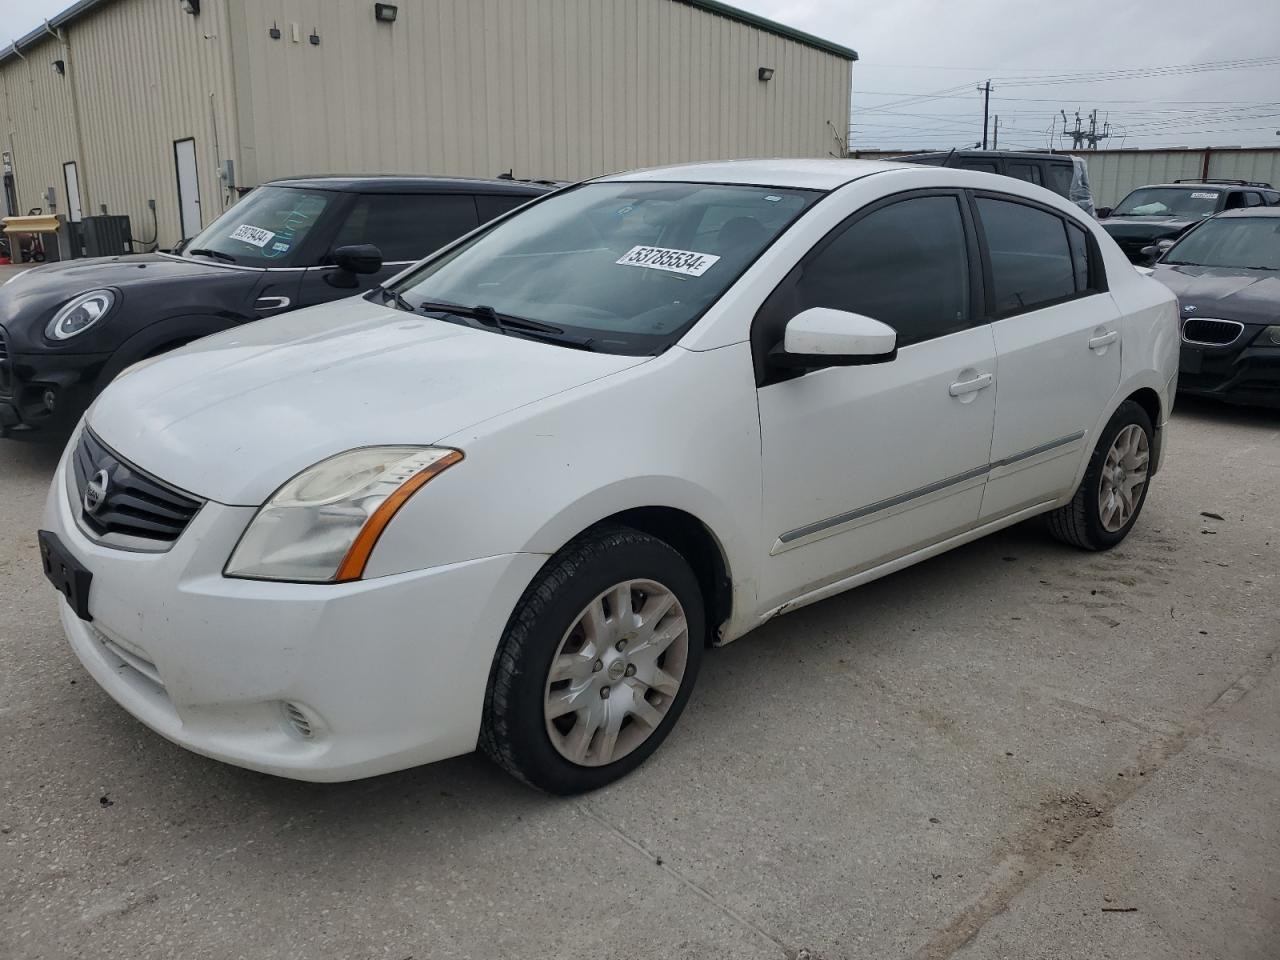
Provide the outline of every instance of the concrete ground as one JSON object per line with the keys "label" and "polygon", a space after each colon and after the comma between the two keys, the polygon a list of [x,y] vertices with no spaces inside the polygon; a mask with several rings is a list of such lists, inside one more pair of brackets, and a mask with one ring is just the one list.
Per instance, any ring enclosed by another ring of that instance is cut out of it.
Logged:
{"label": "concrete ground", "polygon": [[1184,402],[1172,425],[1167,460],[1133,536],[1109,554],[1068,550],[1027,524],[779,620],[707,658],[696,694],[670,740],[638,774],[584,799],[556,800],[528,791],[477,756],[336,787],[299,784],[239,770],[183,752],[134,722],[89,680],[61,638],[51,591],[39,575],[34,533],[56,448],[31,442],[0,441],[0,958],[370,958],[894,958],[978,960],[1273,960],[1280,955],[1280,634],[1280,416]]}

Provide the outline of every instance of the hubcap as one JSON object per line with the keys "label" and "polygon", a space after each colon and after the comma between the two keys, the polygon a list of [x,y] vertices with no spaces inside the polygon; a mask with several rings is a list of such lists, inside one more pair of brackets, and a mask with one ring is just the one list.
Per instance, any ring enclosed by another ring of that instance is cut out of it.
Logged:
{"label": "hubcap", "polygon": [[1150,455],[1148,438],[1144,430],[1136,424],[1130,424],[1120,431],[1109,450],[1101,472],[1098,494],[1099,515],[1103,529],[1114,534],[1123,529],[1135,513],[1147,481]]}
{"label": "hubcap", "polygon": [[565,634],[551,663],[545,691],[544,712],[548,736],[558,752],[569,761],[582,766],[602,766],[622,758],[644,743],[661,724],[677,694],[684,675],[689,649],[689,632],[685,614],[676,596],[662,585],[650,580],[633,580],[617,584],[597,596],[581,611]]}

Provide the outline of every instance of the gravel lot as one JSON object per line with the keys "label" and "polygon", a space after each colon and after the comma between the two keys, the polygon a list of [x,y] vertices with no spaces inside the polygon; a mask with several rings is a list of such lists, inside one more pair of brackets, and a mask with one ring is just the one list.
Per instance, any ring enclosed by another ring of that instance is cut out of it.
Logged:
{"label": "gravel lot", "polygon": [[1027,524],[782,619],[708,657],[691,705],[666,745],[632,778],[582,800],[554,800],[528,791],[476,756],[344,786],[303,785],[234,769],[184,752],[141,727],[99,690],[75,661],[56,624],[54,594],[40,577],[34,533],[57,448],[30,441],[0,444],[0,957],[597,958],[871,958],[1069,960],[1208,958],[1275,960],[1280,946],[1280,762],[1280,561],[1280,416],[1184,402],[1171,428],[1167,458],[1135,533],[1116,551],[1092,556],[1057,545]]}

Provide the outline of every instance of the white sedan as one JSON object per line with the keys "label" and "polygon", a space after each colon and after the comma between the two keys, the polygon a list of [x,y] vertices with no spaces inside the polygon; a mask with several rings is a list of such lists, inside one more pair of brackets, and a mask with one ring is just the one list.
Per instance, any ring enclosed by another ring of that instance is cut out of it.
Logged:
{"label": "white sedan", "polygon": [[130,369],[100,397],[72,438],[53,481],[39,539],[69,641],[88,671],[122,706],[162,735],[207,757],[308,781],[355,779],[482,749],[518,778],[557,794],[592,789],[628,773],[660,745],[689,700],[706,646],[730,642],[769,619],[1041,513],[1056,537],[1092,551],[1116,545],[1134,526],[1156,470],[1176,385],[1179,339],[1173,294],[1136,271],[1097,223],[1051,192],[1009,178],[946,168],[839,160],[772,160],[687,165],[604,177],[541,198],[450,246],[371,294],[240,327]]}

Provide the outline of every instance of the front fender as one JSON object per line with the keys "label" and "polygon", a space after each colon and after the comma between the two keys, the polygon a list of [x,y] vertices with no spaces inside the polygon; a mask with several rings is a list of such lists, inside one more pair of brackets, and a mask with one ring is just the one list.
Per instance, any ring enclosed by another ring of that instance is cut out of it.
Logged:
{"label": "front fender", "polygon": [[146,358],[192,341],[230,328],[248,320],[226,315],[181,315],[155,321],[130,336],[117,348],[99,374],[95,391],[99,392],[126,368]]}

